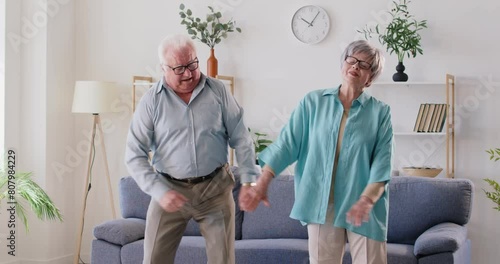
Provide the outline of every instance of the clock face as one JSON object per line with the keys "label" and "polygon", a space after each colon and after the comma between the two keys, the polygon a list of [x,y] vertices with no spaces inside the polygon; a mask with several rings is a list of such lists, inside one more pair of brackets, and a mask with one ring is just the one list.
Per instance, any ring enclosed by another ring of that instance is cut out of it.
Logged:
{"label": "clock face", "polygon": [[296,11],[292,19],[291,25],[294,36],[300,41],[307,44],[314,44],[319,42],[323,40],[327,35],[329,31],[330,23],[329,17],[326,11],[322,8],[318,6],[311,5],[307,5],[302,7]]}

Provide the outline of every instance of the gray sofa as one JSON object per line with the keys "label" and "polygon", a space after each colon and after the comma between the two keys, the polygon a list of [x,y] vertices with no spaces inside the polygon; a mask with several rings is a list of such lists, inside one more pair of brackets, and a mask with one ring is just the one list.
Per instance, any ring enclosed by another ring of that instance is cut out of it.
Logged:
{"label": "gray sofa", "polygon": [[[390,205],[388,235],[388,260],[389,264],[418,263],[423,264],[470,263],[471,242],[467,237],[467,223],[470,219],[473,190],[472,183],[468,180],[434,179],[415,177],[394,177],[390,183]],[[309,263],[308,258],[307,229],[298,222],[288,217],[294,199],[293,176],[281,176],[272,182],[269,191],[270,209],[261,205],[254,213],[243,212],[236,208],[236,264],[284,264],[295,263],[300,264]],[[145,219],[150,197],[142,192],[131,177],[124,177],[120,183],[120,198],[122,219],[109,221],[95,227],[91,258],[91,264],[141,264],[143,255],[143,240],[145,225]],[[176,263],[183,264],[207,263],[203,239],[195,222],[190,222],[177,252]],[[349,249],[347,245],[344,263],[351,263]],[[239,186],[236,186],[233,192],[235,199],[238,195]]]}

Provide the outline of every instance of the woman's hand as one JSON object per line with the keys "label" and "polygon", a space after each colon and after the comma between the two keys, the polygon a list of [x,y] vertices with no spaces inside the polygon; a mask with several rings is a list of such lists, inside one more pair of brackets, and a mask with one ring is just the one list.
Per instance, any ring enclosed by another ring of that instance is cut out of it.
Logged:
{"label": "woman's hand", "polygon": [[256,209],[261,201],[262,201],[264,205],[269,207],[270,205],[268,200],[267,195],[268,186],[273,177],[272,174],[268,174],[265,170],[264,172],[259,178],[255,186],[242,186],[240,190],[239,199],[239,203],[240,209],[244,211],[248,211],[252,212]]}
{"label": "woman's hand", "polygon": [[369,218],[369,214],[372,209],[374,204],[373,202],[369,197],[365,196],[361,196],[359,199],[351,208],[347,213],[346,221],[351,224],[355,226],[361,226],[362,222],[368,222]]}

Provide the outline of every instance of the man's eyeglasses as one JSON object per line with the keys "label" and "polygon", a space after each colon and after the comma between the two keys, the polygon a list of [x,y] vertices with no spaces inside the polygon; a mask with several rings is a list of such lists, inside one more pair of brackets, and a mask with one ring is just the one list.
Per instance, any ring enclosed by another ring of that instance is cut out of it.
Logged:
{"label": "man's eyeglasses", "polygon": [[199,65],[199,62],[197,58],[194,58],[196,59],[192,62],[188,63],[188,64],[175,67],[173,67],[166,65],[168,67],[177,75],[182,75],[185,71],[186,69],[190,69],[188,70],[193,71],[197,69]]}
{"label": "man's eyeglasses", "polygon": [[351,56],[347,56],[345,60],[345,62],[351,65],[355,65],[357,62],[359,67],[360,68],[364,70],[368,70],[371,69],[372,65],[369,63],[365,61],[358,60],[357,58]]}

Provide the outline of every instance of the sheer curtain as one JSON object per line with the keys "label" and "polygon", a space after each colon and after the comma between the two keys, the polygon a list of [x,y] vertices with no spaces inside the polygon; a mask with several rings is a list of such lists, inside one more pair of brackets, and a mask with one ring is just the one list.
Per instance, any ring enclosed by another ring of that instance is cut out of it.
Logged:
{"label": "sheer curtain", "polygon": [[[5,23],[5,19],[0,19],[0,149],[3,153],[4,149],[5,131],[5,67],[6,69],[5,62],[5,44],[6,36]],[[6,16],[5,0],[0,0],[0,17],[5,18]]]}

